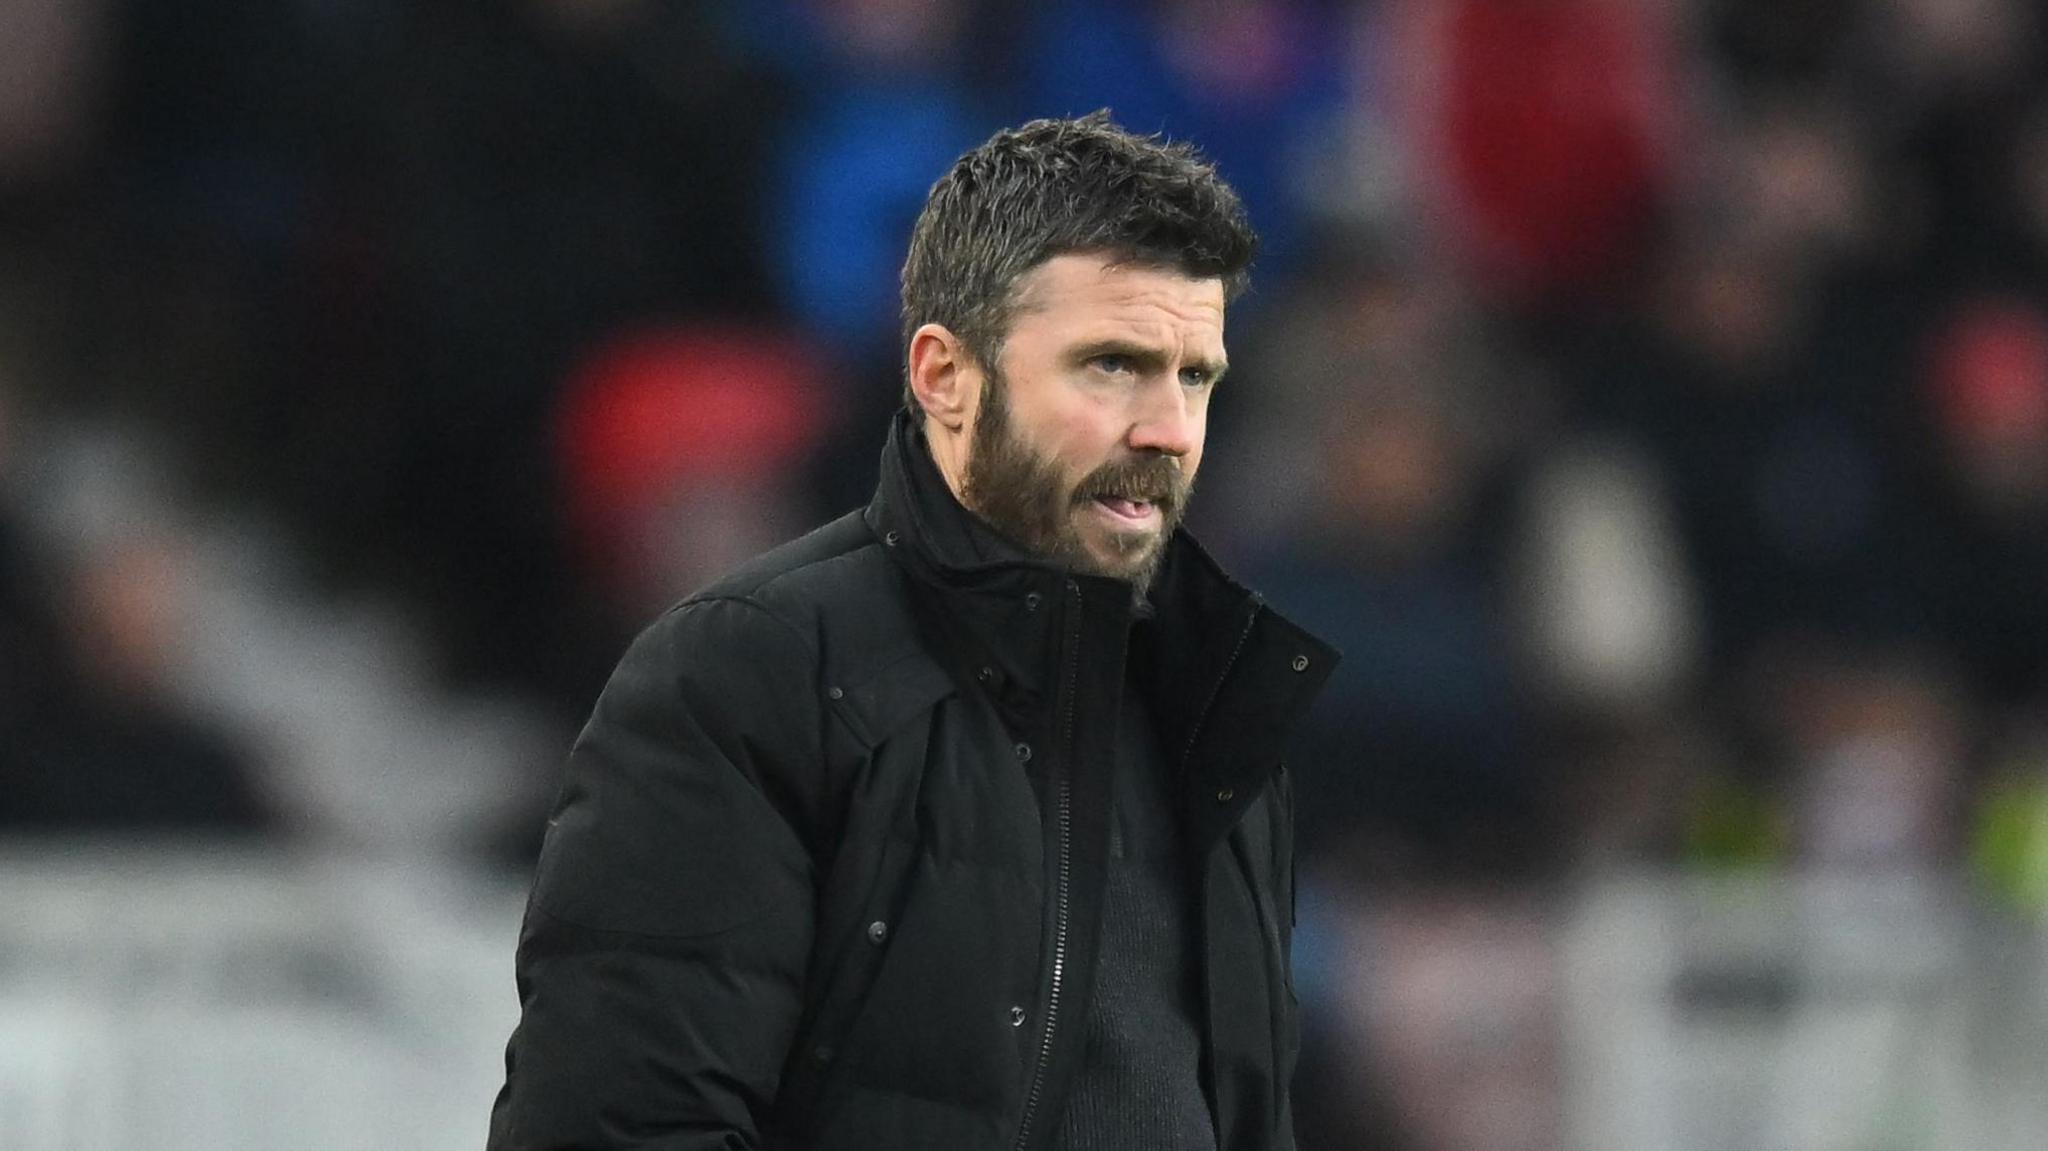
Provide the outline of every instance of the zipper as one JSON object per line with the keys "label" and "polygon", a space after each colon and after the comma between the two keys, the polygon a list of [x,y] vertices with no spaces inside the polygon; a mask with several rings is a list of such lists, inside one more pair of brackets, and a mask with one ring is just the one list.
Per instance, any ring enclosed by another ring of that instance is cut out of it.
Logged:
{"label": "zipper", "polygon": [[1260,601],[1255,598],[1236,642],[1214,683],[1202,709],[1191,726],[1180,764],[1183,773],[1191,760],[1197,743],[1231,670],[1240,657],[1254,629],[1262,606]]}
{"label": "zipper", "polygon": [[1027,1095],[1014,1148],[1021,1151],[1028,1146],[1035,1115],[1042,1096],[1056,1032],[1064,979],[1071,913],[1072,811],[1071,753],[1074,711],[1074,684],[1077,676],[1081,598],[1078,582],[1068,579],[1066,586],[1070,601],[1067,612],[1066,655],[1062,686],[1062,706],[1054,772],[1057,869],[1055,891],[1055,913],[1052,967],[1040,1047]]}

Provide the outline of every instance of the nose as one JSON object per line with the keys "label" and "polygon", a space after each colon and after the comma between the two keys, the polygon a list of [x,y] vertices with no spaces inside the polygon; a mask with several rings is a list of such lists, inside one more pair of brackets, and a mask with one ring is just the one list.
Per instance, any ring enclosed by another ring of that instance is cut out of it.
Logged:
{"label": "nose", "polygon": [[1134,451],[1149,451],[1175,457],[1185,457],[1196,451],[1200,445],[1202,432],[1200,415],[1191,406],[1187,392],[1176,381],[1167,380],[1164,387],[1148,388],[1127,437],[1128,446]]}

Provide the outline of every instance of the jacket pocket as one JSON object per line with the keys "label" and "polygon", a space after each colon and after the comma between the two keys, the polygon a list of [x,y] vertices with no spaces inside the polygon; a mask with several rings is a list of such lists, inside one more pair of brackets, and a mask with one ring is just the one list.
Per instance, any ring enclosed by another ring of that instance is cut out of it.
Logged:
{"label": "jacket pocket", "polygon": [[897,833],[884,838],[858,911],[833,941],[820,940],[818,962],[807,998],[807,1012],[791,1051],[776,1105],[777,1128],[789,1134],[804,1135],[813,1123],[818,1101],[836,1068],[843,1064],[844,1040],[866,1001],[889,946],[915,846]]}
{"label": "jacket pocket", "polygon": [[[929,739],[928,725],[909,723],[899,709],[907,702],[928,710],[937,699],[936,685],[927,681],[921,691],[885,693],[896,702],[886,723],[902,728],[880,746],[869,746],[847,799],[836,849],[819,895],[818,925],[806,983],[804,1011],[776,1101],[777,1128],[800,1137],[809,1134],[820,1099],[844,1058],[844,1041],[869,996],[877,974],[894,940],[918,851],[916,806]],[[914,666],[900,661],[898,670]]]}

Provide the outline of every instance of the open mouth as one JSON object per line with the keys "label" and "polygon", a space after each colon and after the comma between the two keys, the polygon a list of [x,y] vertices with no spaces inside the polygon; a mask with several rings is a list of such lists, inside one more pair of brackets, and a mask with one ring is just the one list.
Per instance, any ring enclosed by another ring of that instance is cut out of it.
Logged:
{"label": "open mouth", "polygon": [[1151,523],[1158,516],[1158,505],[1149,499],[1102,495],[1093,498],[1095,504],[1105,510],[1112,518],[1137,526]]}

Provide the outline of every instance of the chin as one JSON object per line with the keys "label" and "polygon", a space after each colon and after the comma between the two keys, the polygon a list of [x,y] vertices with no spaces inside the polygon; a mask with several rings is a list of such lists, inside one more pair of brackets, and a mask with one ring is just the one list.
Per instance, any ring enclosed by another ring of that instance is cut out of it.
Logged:
{"label": "chin", "polygon": [[1086,550],[1092,573],[1134,582],[1154,569],[1163,540],[1156,532],[1129,535],[1130,545],[1120,546],[1114,542],[1093,542]]}

